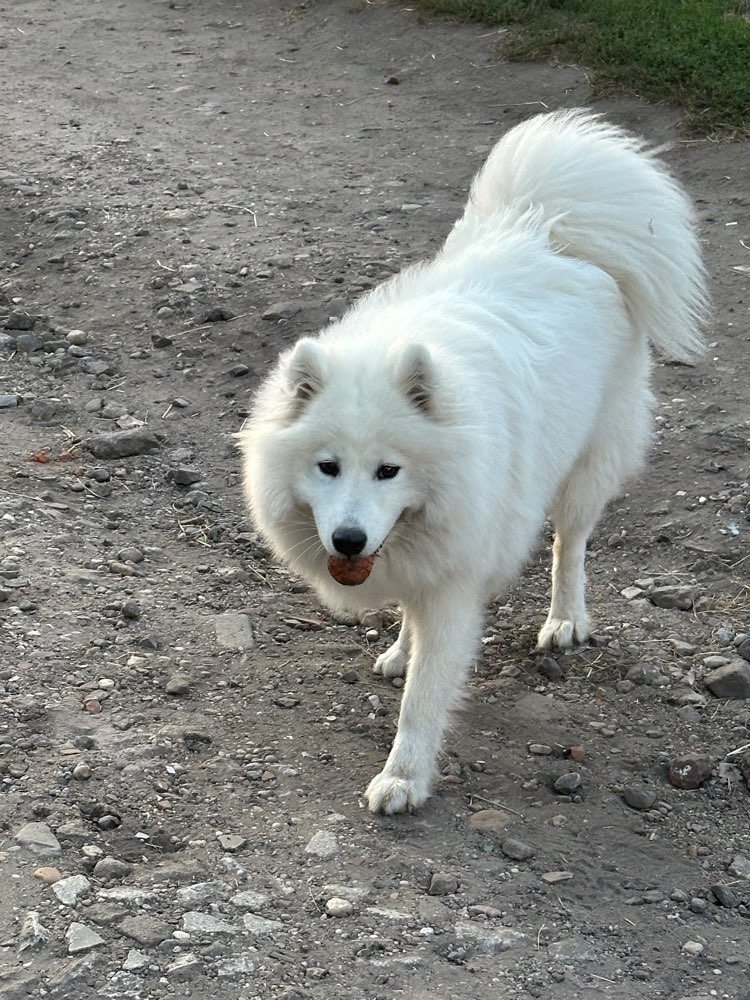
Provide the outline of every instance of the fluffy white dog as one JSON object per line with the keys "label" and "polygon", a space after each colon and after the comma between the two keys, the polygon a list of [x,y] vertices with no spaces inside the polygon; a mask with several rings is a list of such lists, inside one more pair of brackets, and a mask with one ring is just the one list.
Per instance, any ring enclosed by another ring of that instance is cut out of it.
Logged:
{"label": "fluffy white dog", "polygon": [[246,495],[257,526],[278,557],[311,582],[328,605],[358,610],[398,603],[404,612],[399,638],[374,667],[387,678],[406,674],[397,735],[385,767],[365,792],[372,812],[396,813],[420,807],[430,794],[434,765],[448,717],[481,639],[485,604],[513,581],[534,545],[547,514],[555,524],[551,608],[539,635],[538,647],[563,649],[588,639],[584,568],[585,544],[605,505],[642,461],[650,437],[649,343],[678,359],[688,359],[701,349],[700,325],[706,309],[704,273],[689,202],[679,186],[638,140],[587,112],[567,111],[534,117],[504,135],[475,179],[465,211],[434,260],[413,266],[360,300],[341,320],[286,352],[257,395],[250,420],[241,434]]}

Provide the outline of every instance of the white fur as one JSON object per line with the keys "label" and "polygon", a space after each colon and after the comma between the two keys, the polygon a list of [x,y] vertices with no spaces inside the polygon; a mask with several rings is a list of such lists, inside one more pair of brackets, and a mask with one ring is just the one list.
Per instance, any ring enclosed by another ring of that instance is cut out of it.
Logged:
{"label": "white fur", "polygon": [[[357,610],[398,603],[404,610],[402,633],[393,648],[379,658],[375,668],[388,677],[406,674],[398,731],[388,762],[366,791],[370,810],[390,813],[418,808],[429,795],[435,759],[448,716],[481,638],[485,603],[515,579],[549,513],[555,525],[551,609],[539,636],[540,648],[565,648],[589,635],[583,566],[586,541],[605,504],[642,461],[650,434],[649,342],[677,358],[690,358],[701,346],[700,325],[706,306],[704,276],[689,203],[679,186],[639,142],[587,112],[564,112],[533,117],[500,140],[474,182],[468,205],[435,260],[409,269],[362,299],[341,321],[284,354],[257,396],[251,419],[242,434],[246,496],[257,524],[278,557],[312,582],[328,604]],[[368,536],[364,555],[378,552],[370,578],[358,587],[342,587],[326,572],[334,530],[341,527],[361,529]],[[382,464],[401,467],[395,479],[379,480],[374,474]],[[337,461],[340,475],[324,476],[317,463]]]}

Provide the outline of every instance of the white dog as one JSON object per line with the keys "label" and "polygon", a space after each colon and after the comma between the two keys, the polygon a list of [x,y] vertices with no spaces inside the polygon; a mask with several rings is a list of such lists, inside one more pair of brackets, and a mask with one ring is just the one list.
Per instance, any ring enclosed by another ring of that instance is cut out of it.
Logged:
{"label": "white dog", "polygon": [[682,190],[639,141],[586,112],[568,111],[535,117],[505,134],[474,181],[466,208],[435,260],[414,266],[372,292],[315,339],[304,338],[284,355],[257,395],[250,420],[241,435],[246,496],[259,529],[279,558],[311,582],[330,606],[359,610],[397,603],[404,610],[400,636],[374,667],[387,678],[406,674],[397,735],[384,769],[370,782],[366,795],[372,812],[396,813],[421,806],[429,795],[434,765],[449,714],[481,639],[485,604],[515,579],[549,514],[554,524],[551,609],[539,635],[538,647],[565,649],[590,634],[584,596],[585,544],[607,501],[642,461],[650,436],[649,343],[676,358],[688,359],[701,349],[700,327],[706,308],[704,274],[690,206]]}

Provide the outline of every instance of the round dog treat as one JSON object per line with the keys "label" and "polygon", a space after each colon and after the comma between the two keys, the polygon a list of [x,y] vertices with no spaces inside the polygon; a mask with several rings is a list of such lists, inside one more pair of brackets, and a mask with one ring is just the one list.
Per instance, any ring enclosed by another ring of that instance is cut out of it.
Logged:
{"label": "round dog treat", "polygon": [[345,586],[356,586],[362,584],[369,576],[373,568],[374,556],[358,557],[346,557],[328,556],[327,567],[330,574],[337,582]]}

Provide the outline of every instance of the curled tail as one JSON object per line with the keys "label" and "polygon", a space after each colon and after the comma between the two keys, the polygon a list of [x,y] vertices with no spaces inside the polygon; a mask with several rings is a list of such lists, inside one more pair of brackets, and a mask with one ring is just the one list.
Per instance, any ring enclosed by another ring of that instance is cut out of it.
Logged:
{"label": "curled tail", "polygon": [[680,185],[642,141],[586,111],[573,110],[535,116],[508,132],[497,144],[474,181],[464,216],[458,226],[464,236],[500,211],[503,215],[532,212],[549,228],[551,244],[556,251],[594,264],[616,279],[635,327],[665,354],[687,362],[703,350],[701,331],[708,309],[705,274],[690,201]]}

